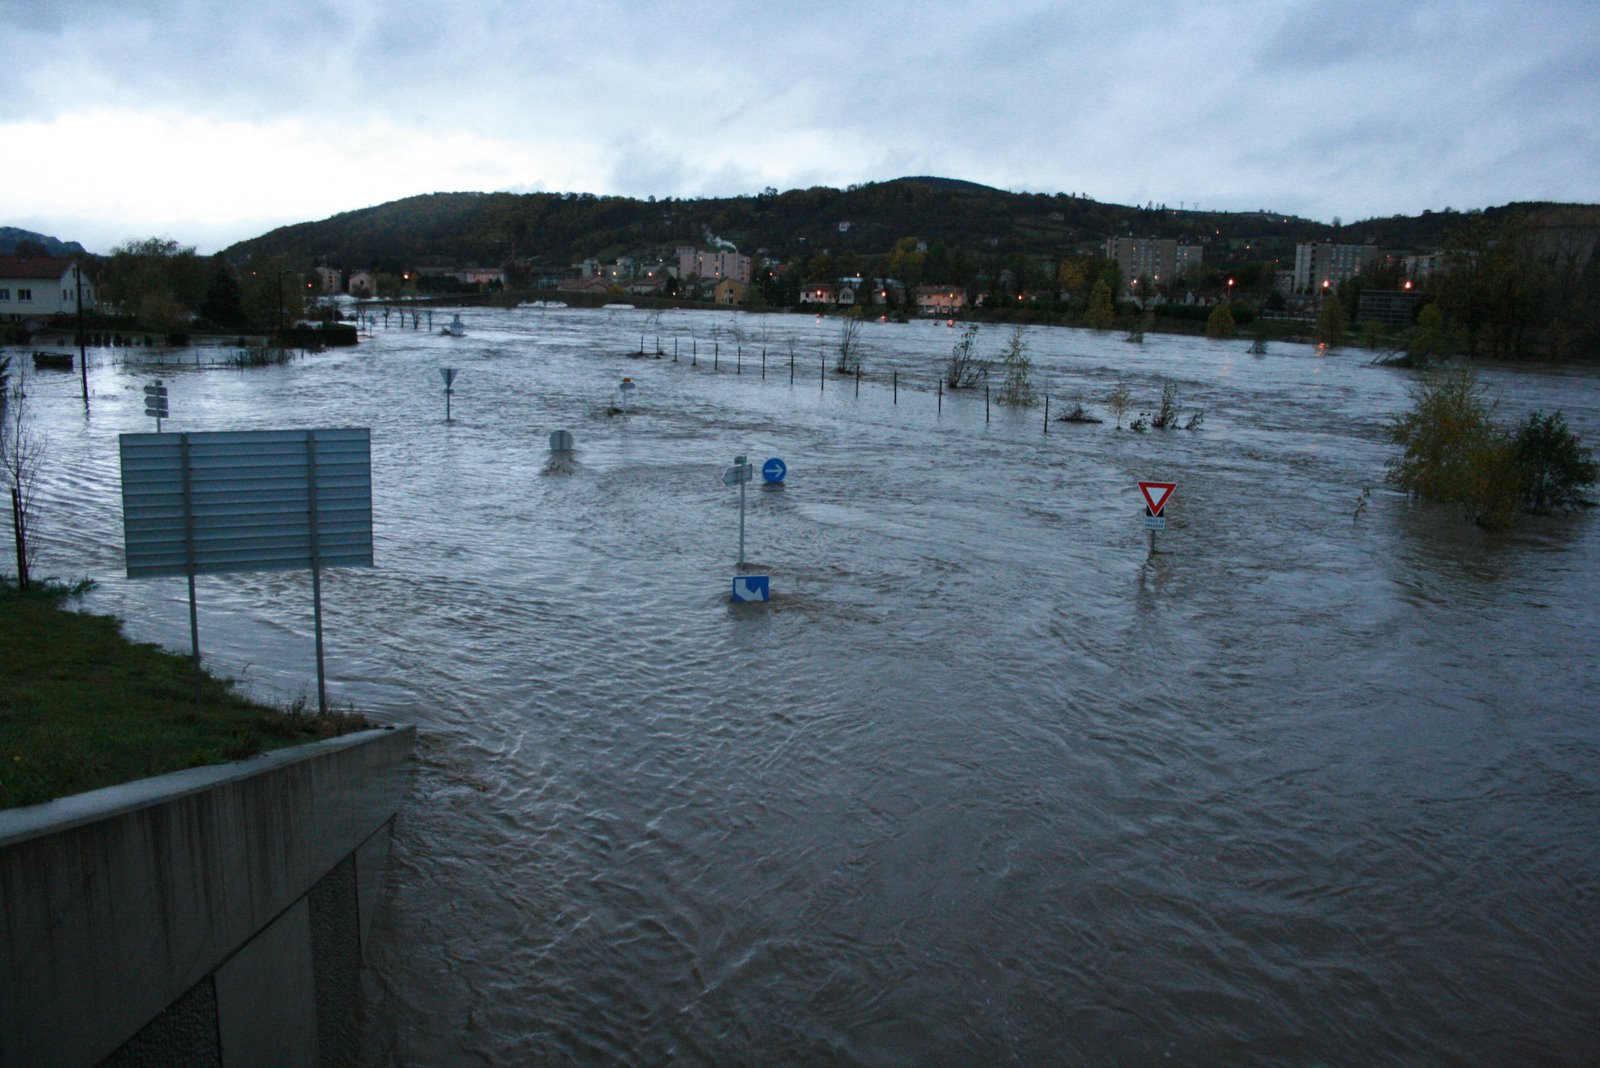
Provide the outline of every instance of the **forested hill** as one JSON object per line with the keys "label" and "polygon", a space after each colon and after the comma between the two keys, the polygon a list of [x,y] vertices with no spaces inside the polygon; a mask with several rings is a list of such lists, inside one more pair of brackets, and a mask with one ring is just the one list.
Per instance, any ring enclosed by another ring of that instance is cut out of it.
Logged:
{"label": "forested hill", "polygon": [[[839,189],[822,187],[727,198],[643,200],[587,194],[438,193],[413,197],[274,230],[225,250],[231,260],[282,255],[292,262],[399,271],[414,265],[489,265],[514,259],[557,268],[590,257],[646,256],[682,244],[705,246],[724,241],[744,252],[786,261],[820,252],[883,256],[905,237],[983,254],[1055,256],[1096,247],[1113,233],[1208,244],[1207,261],[1218,262],[1243,241],[1292,253],[1295,241],[1374,242],[1389,248],[1433,246],[1464,217],[1453,211],[1335,225],[1267,212],[1211,213],[1153,205],[1138,207],[1098,202],[1079,194],[1017,194],[957,180],[918,176]],[[1542,205],[1509,205],[1484,212],[1489,215]]]}

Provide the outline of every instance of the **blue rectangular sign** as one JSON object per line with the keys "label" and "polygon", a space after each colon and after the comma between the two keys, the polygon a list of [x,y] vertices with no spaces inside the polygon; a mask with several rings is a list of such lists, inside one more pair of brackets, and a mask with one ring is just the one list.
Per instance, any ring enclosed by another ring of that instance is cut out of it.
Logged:
{"label": "blue rectangular sign", "polygon": [[732,603],[756,602],[765,602],[769,600],[769,576],[761,575],[735,576],[732,585]]}

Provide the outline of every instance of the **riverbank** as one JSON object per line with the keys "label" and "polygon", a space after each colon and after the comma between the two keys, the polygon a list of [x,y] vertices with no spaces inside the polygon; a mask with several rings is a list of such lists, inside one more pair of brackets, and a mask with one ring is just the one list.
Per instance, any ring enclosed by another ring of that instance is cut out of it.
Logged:
{"label": "riverbank", "polygon": [[192,767],[223,763],[372,726],[356,714],[317,715],[299,707],[277,708],[250,701],[237,692],[233,681],[202,674],[202,704],[195,708],[193,670],[189,658],[125,638],[117,619],[71,611],[72,591],[59,587],[22,593],[9,583],[0,584],[0,757],[0,809],[35,804],[55,798]]}

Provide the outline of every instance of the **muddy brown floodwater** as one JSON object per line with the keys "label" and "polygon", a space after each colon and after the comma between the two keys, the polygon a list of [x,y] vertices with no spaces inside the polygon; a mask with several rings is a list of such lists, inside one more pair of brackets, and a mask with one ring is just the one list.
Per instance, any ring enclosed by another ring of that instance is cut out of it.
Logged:
{"label": "muddy brown floodwater", "polygon": [[[1201,428],[1140,434],[1015,411],[933,389],[957,332],[940,323],[867,324],[862,386],[818,373],[839,326],[805,317],[607,311],[462,309],[466,338],[382,327],[358,347],[255,370],[169,370],[173,431],[339,425],[372,427],[377,566],[324,578],[330,696],[423,730],[419,776],[398,820],[395,865],[364,990],[370,1064],[1593,1064],[1600,1059],[1600,679],[1596,642],[1600,515],[1577,513],[1496,537],[1382,488],[1384,419],[1405,407],[1406,374],[1367,365],[1364,353],[1151,336],[1145,344],[1064,329],[1030,331],[1035,381],[1058,412],[1079,396],[1097,410],[1120,378],[1149,409],[1170,380]],[[89,607],[126,615],[135,637],[188,647],[184,582],[123,579],[116,434],[149,428],[140,391],[152,372],[98,353],[87,421],[76,376],[33,374],[29,388],[52,458],[40,505],[41,572],[97,580]],[[272,698],[315,693],[308,575],[252,574],[200,579],[200,640],[212,664]],[[1592,371],[1488,371],[1507,414],[1559,407],[1589,443],[1600,443],[1600,380]],[[719,478],[736,453],[788,462],[785,488],[749,492],[747,551],[774,589],[768,605],[730,607],[738,497]],[[1178,483],[1155,555],[1141,523],[1139,479]],[[563,427],[577,438],[571,462],[552,463],[547,435]],[[610,413],[624,375],[637,382],[627,417]],[[459,368],[448,424],[438,367]],[[986,327],[978,348],[997,356],[1004,332]]]}

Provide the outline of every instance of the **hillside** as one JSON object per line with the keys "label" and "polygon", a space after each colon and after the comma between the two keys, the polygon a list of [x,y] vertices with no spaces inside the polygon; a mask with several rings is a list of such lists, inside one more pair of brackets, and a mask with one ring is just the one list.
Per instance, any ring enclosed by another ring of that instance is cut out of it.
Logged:
{"label": "hillside", "polygon": [[[415,265],[453,266],[521,261],[558,269],[588,257],[646,256],[721,239],[744,251],[786,262],[822,251],[880,257],[907,236],[977,255],[1058,257],[1076,250],[1097,249],[1111,233],[1170,238],[1207,245],[1206,261],[1213,264],[1292,257],[1294,243],[1312,240],[1373,243],[1393,250],[1435,246],[1467,216],[1453,211],[1361,221],[1340,226],[1264,212],[1222,213],[1101,203],[1079,195],[1013,193],[953,179],[913,177],[840,189],[819,187],[738,197],[646,200],[585,194],[438,193],[421,195],[274,230],[224,250],[232,261],[280,255],[293,262],[399,271]],[[1550,206],[1525,204],[1487,209],[1486,216]]]}
{"label": "hillside", "polygon": [[12,255],[20,243],[30,242],[43,247],[45,256],[60,257],[86,254],[86,250],[77,242],[63,242],[54,237],[10,226],[0,226],[0,255]]}

